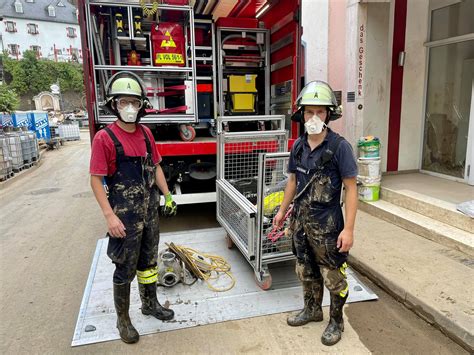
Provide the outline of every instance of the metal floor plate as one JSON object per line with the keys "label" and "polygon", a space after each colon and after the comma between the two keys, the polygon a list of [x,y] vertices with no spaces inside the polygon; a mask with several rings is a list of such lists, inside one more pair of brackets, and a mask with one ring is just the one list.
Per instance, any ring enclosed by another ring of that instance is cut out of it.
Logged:
{"label": "metal floor plate", "polygon": [[[172,242],[204,252],[222,256],[231,264],[233,274],[237,281],[234,288],[226,292],[215,292],[209,289],[205,283],[199,281],[190,286],[179,284],[171,288],[158,287],[158,298],[163,305],[167,301],[175,313],[175,320],[163,322],[149,316],[142,315],[136,280],[132,284],[130,314],[133,323],[141,335],[167,331],[226,321],[291,311],[301,309],[303,304],[301,287],[294,271],[294,262],[289,262],[269,265],[273,280],[272,290],[262,291],[255,283],[253,270],[237,248],[231,250],[227,248],[225,239],[226,231],[221,228],[210,229],[161,234],[160,248],[165,247],[165,242]],[[114,267],[107,255],[107,239],[99,239],[80,309],[71,346],[77,346],[119,339],[113,300],[112,281]],[[371,290],[360,282],[349,268],[347,272],[350,289],[349,302],[373,300],[378,298]],[[230,281],[222,277],[215,286],[224,286]],[[329,305],[329,292],[325,290],[323,305]]]}

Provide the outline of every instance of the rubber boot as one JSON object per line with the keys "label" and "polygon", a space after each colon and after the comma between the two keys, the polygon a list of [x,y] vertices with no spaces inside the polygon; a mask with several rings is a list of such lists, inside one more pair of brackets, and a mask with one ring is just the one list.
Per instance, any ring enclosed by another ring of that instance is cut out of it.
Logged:
{"label": "rubber boot", "polygon": [[291,326],[301,326],[313,321],[314,322],[319,322],[323,320],[322,305],[323,292],[324,290],[322,280],[319,282],[303,282],[304,300],[304,309],[297,313],[289,316],[287,319],[287,324]]}
{"label": "rubber boot", "polygon": [[114,300],[117,316],[117,327],[119,331],[121,339],[126,343],[135,343],[139,341],[139,334],[135,328],[132,324],[129,315],[130,293],[130,283],[118,284],[114,284]]}
{"label": "rubber boot", "polygon": [[345,297],[338,296],[331,293],[330,316],[330,320],[328,325],[322,335],[321,341],[324,345],[331,346],[339,342],[342,336],[342,332],[344,331],[343,310],[343,307],[348,297],[347,293]]}
{"label": "rubber boot", "polygon": [[174,318],[174,311],[166,308],[162,306],[159,302],[157,298],[157,286],[156,281],[155,283],[145,284],[138,283],[139,287],[140,296],[142,303],[142,314],[147,315],[151,315],[160,320],[170,320]]}

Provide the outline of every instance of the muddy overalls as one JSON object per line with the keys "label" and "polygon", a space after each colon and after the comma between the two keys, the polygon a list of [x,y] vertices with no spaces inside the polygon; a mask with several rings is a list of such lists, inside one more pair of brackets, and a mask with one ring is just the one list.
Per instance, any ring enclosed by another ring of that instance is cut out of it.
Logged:
{"label": "muddy overalls", "polygon": [[156,182],[156,167],[153,163],[151,144],[142,126],[136,126],[143,131],[147,152],[145,157],[137,156],[126,156],[122,145],[113,132],[108,127],[104,128],[113,141],[116,149],[116,172],[111,176],[106,177],[106,181],[109,191],[109,202],[114,212],[124,225],[126,238],[115,238],[109,235],[109,240],[107,253],[116,267],[112,280],[116,284],[130,283],[137,273],[139,283],[151,283],[157,281],[157,262],[159,238],[159,192]]}
{"label": "muddy overalls", "polygon": [[[334,301],[338,304],[342,303],[341,308],[347,297],[348,287],[345,271],[346,267],[347,253],[340,253],[336,245],[338,237],[344,226],[344,222],[340,200],[342,184],[337,166],[333,157],[343,138],[328,129],[328,133],[324,142],[317,149],[320,154],[313,166],[309,166],[308,159],[302,155],[304,141],[300,140],[295,148],[297,192],[294,203],[293,226],[293,233],[294,251],[297,257],[296,270],[297,276],[303,284],[305,303],[309,302],[320,306],[323,294],[323,283],[331,293],[331,305]],[[337,183],[335,187],[333,181]]]}

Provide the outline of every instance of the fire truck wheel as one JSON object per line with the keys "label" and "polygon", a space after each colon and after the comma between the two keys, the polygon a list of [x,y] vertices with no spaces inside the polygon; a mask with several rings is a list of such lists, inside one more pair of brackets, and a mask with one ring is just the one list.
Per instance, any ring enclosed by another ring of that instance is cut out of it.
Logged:
{"label": "fire truck wheel", "polygon": [[184,129],[184,127],[180,127],[180,132],[179,130],[180,138],[184,141],[193,141],[196,136],[196,132],[194,128],[190,125],[186,125]]}

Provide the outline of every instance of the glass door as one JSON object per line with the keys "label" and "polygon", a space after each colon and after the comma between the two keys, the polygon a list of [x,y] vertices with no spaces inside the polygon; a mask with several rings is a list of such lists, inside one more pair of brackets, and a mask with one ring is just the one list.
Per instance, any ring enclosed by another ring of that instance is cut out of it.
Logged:
{"label": "glass door", "polygon": [[427,83],[422,165],[422,170],[450,176],[464,180],[468,180],[469,161],[471,157],[470,150],[472,145],[469,132],[472,113],[471,105],[472,91],[472,85],[474,78],[474,23],[470,15],[474,9],[474,0],[466,0],[455,4],[432,10],[431,17],[430,42],[426,44],[429,48],[429,59]]}

